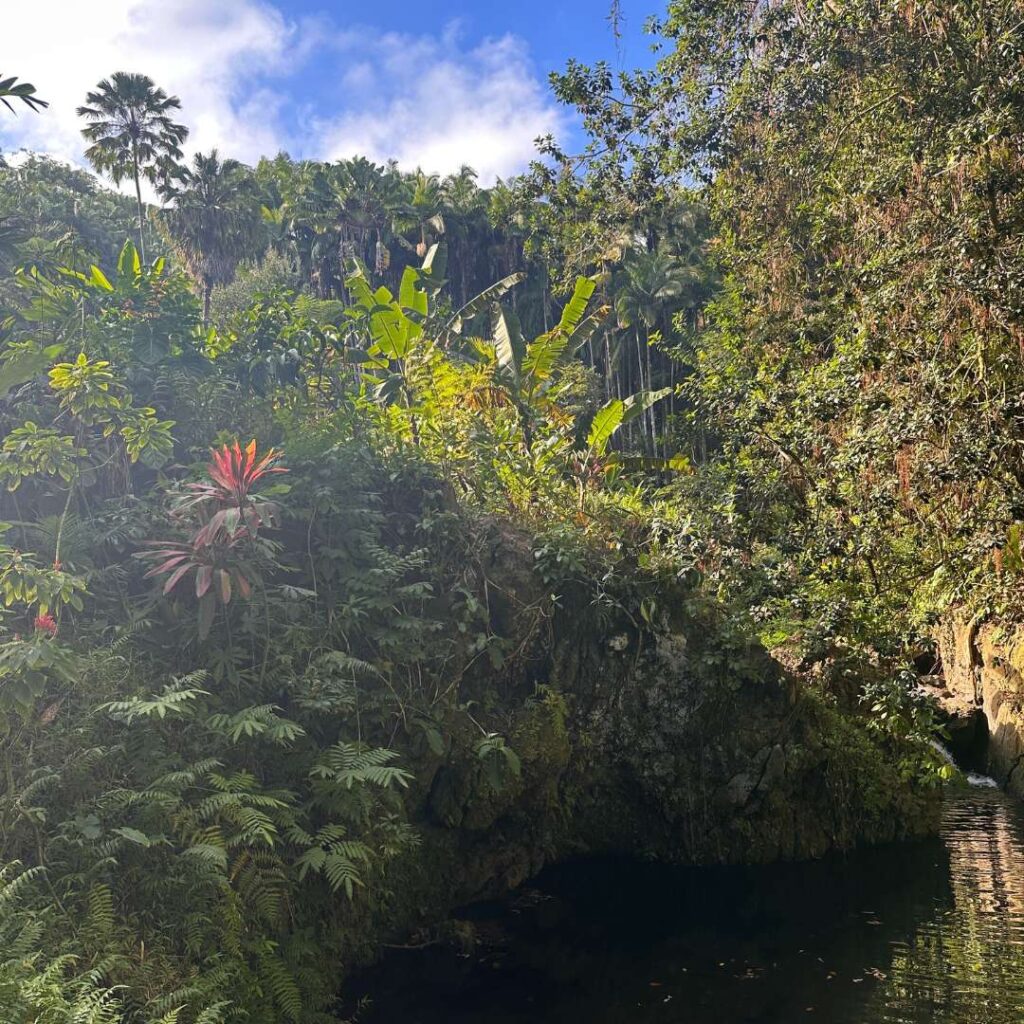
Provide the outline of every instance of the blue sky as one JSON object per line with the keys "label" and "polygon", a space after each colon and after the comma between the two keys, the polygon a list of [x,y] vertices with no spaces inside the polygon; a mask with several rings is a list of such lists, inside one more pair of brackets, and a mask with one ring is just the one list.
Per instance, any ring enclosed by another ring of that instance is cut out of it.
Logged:
{"label": "blue sky", "polygon": [[641,31],[647,15],[658,12],[657,0],[622,0],[625,35],[617,47],[607,20],[611,0],[524,0],[514,5],[460,0],[436,6],[410,0],[356,4],[348,0],[105,0],[101,6],[77,0],[36,0],[4,12],[4,38],[13,43],[1,69],[33,81],[52,107],[44,114],[0,118],[0,145],[6,152],[25,146],[80,163],[82,147],[74,110],[96,80],[116,70],[143,71],[183,101],[182,120],[192,128],[189,150],[212,148],[248,161],[284,148],[296,156],[330,159],[361,153],[381,161],[393,156],[403,165],[445,173],[469,162],[485,184],[523,169],[533,155],[533,138],[549,131],[571,143],[579,137],[573,116],[551,97],[546,74],[574,56],[588,62],[604,58],[617,67],[650,63],[649,42]]}

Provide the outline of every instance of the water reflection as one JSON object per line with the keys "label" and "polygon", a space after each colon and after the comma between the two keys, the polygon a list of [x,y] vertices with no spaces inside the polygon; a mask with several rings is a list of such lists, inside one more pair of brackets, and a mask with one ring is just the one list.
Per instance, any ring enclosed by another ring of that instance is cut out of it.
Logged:
{"label": "water reflection", "polygon": [[[947,805],[943,838],[949,853],[949,873],[953,905],[921,922],[908,939],[893,945],[891,979],[875,1000],[874,1016],[867,1020],[916,1022],[927,1019],[954,1024],[1024,1022],[1024,842],[1019,808],[1002,795],[987,790]],[[922,1014],[927,1007],[933,1012],[930,1018]]]}
{"label": "water reflection", "polygon": [[1019,806],[997,791],[977,789],[949,801],[941,840],[871,850],[850,858],[750,870],[674,870],[614,862],[576,864],[549,871],[513,904],[467,910],[488,942],[485,954],[466,958],[439,948],[393,954],[364,981],[375,1006],[362,1020],[369,1024],[401,1020],[407,1024],[585,1024],[783,1024],[815,1020],[838,1024],[1019,1024],[1024,1020],[1024,824]]}

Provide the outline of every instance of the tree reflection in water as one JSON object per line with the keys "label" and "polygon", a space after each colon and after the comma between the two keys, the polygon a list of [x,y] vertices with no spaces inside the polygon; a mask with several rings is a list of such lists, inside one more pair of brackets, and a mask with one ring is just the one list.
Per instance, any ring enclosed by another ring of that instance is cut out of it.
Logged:
{"label": "tree reflection in water", "polygon": [[932,1020],[952,1024],[1016,1024],[1024,1019],[1024,832],[1019,807],[1003,794],[982,789],[947,805],[943,838],[949,854],[949,882],[952,896],[951,905],[939,908],[931,918],[920,923],[908,941],[894,943],[890,978],[876,997],[876,1021]]}

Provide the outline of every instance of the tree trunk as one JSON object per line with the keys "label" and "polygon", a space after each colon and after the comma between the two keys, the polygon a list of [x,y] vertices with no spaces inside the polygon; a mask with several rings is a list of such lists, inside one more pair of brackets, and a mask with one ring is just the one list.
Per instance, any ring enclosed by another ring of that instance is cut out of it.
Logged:
{"label": "tree trunk", "polygon": [[613,397],[614,381],[611,359],[611,351],[610,346],[609,331],[606,329],[604,333],[604,351],[605,401],[609,401]]}
{"label": "tree trunk", "polygon": [[[647,413],[649,421],[651,448],[651,455],[657,455],[656,430],[656,413],[653,405],[648,408]],[[647,388],[652,391],[654,387],[652,372],[651,347],[650,340],[648,336],[646,349]]]}
{"label": "tree trunk", "polygon": [[204,330],[208,328],[209,324],[211,301],[213,282],[208,278],[204,278],[203,285],[203,319],[202,321]]}
{"label": "tree trunk", "polygon": [[144,214],[140,180],[140,171],[137,147],[137,143],[133,140],[132,146],[133,156],[133,172],[137,201],[138,219],[139,225],[140,257],[143,267],[147,265],[144,236]]}
{"label": "tree trunk", "polygon": [[667,460],[669,457],[669,437],[670,431],[669,426],[674,427],[675,419],[675,362],[674,358],[670,357],[669,362],[669,386],[671,389],[669,396],[668,425],[665,432],[664,443],[664,455]]}
{"label": "tree trunk", "polygon": [[[639,392],[645,391],[644,378],[644,361],[640,338],[640,331],[638,326],[635,330],[635,336],[637,355],[637,370],[639,382],[639,387],[635,389]],[[642,413],[639,419],[639,429],[641,446],[644,454],[647,454],[646,420],[646,416]]]}

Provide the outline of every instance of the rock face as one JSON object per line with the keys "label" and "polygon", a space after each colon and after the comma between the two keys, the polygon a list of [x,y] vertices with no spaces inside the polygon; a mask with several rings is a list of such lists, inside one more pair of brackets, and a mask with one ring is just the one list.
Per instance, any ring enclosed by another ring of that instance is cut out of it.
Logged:
{"label": "rock face", "polygon": [[894,777],[891,758],[858,726],[810,692],[804,692],[764,650],[752,645],[733,646],[716,639],[715,623],[692,623],[689,633],[662,635],[639,660],[631,679],[618,693],[607,693],[590,715],[578,718],[579,735],[587,735],[599,756],[586,758],[578,769],[589,781],[593,800],[576,808],[576,839],[591,848],[684,864],[748,863],[819,856],[830,850],[919,834],[931,828],[934,795],[917,792]]}
{"label": "rock face", "polygon": [[936,631],[945,687],[939,699],[951,716],[954,741],[959,732],[971,739],[970,729],[974,728],[973,742],[981,768],[1016,795],[1024,797],[1024,628],[980,622],[963,614],[954,614]]}
{"label": "rock face", "polygon": [[445,743],[409,745],[400,753],[413,775],[406,807],[422,843],[389,868],[388,898],[353,928],[347,963],[366,962],[383,942],[433,935],[455,907],[512,889],[552,862],[589,854],[616,854],[679,864],[749,863],[820,856],[830,850],[924,834],[938,825],[939,792],[914,783],[913,754],[871,733],[857,721],[800,684],[761,647],[740,636],[719,610],[679,584],[622,578],[613,590],[599,562],[556,582],[534,569],[532,551],[515,532],[498,529],[479,545],[477,569],[491,584],[487,605],[491,628],[516,654],[495,665],[478,659],[460,683],[460,707],[450,707],[436,726]]}
{"label": "rock face", "polygon": [[[888,841],[928,833],[937,825],[939,793],[918,787],[896,768],[905,751],[892,748],[812,692],[808,692],[760,647],[736,640],[710,607],[677,615],[673,624],[639,625],[640,616],[610,614],[585,595],[568,596],[530,653],[511,675],[500,673],[478,681],[477,724],[446,722],[445,733],[454,738],[444,754],[416,764],[410,813],[423,842],[402,866],[391,888],[404,894],[403,905],[386,908],[393,935],[428,928],[458,905],[489,897],[522,883],[546,864],[578,855],[617,854],[680,864],[750,863],[818,856],[864,842]],[[515,755],[515,772],[506,761],[481,761],[480,729],[502,736]],[[516,589],[523,606],[533,603],[522,579]],[[487,567],[492,578],[510,579],[499,564]]]}

